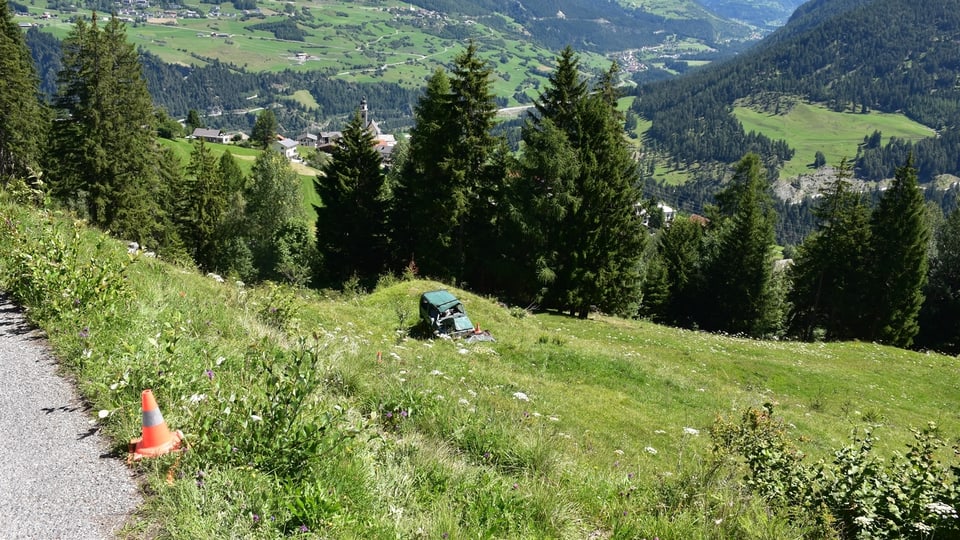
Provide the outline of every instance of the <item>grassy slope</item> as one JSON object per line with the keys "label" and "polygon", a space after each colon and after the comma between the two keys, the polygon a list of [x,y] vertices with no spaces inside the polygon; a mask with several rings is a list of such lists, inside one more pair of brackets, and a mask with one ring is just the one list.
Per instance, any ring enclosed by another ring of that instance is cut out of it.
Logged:
{"label": "grassy slope", "polygon": [[[211,441],[254,435],[216,425],[244,415],[246,401],[266,390],[265,376],[250,359],[266,340],[294,348],[299,335],[321,342],[323,382],[310,400],[358,432],[352,442],[324,457],[335,465],[320,482],[336,495],[321,511],[325,535],[341,538],[366,536],[439,537],[443,531],[458,537],[585,537],[591,531],[617,531],[664,538],[745,538],[744,524],[765,515],[726,492],[684,492],[683,479],[696,478],[711,445],[706,431],[718,414],[736,418],[745,407],[772,401],[811,457],[825,457],[846,442],[852,430],[874,425],[880,454],[889,455],[910,439],[909,428],[936,421],[951,441],[960,437],[960,364],[955,358],[910,352],[866,343],[813,343],[760,342],[598,316],[585,321],[549,314],[521,317],[492,301],[454,288],[474,322],[493,332],[498,342],[485,344],[407,338],[419,293],[443,285],[427,281],[389,281],[370,294],[331,296],[302,291],[293,296],[270,289],[245,289],[144,258],[128,267],[131,300],[118,307],[118,318],[105,319],[98,313],[47,326],[51,339],[95,409],[113,411],[102,423],[121,449],[139,431],[139,391],[153,387],[170,426],[184,431],[195,448],[178,467],[173,485],[162,482],[171,460],[142,465],[155,493],[136,534],[165,531],[160,537],[206,537],[212,529],[234,537],[271,537],[276,531],[252,520],[251,515],[285,515],[267,471],[217,462]],[[35,217],[2,206],[3,217],[31,235],[45,230]],[[125,258],[121,244],[110,241],[101,257]],[[284,332],[269,324],[280,304]],[[404,421],[387,420],[387,412],[409,411]],[[86,249],[92,250],[98,235],[85,231]],[[79,327],[89,327],[89,337],[78,337]]]}
{"label": "grassy slope", "polygon": [[831,111],[822,106],[799,102],[786,115],[776,115],[738,106],[734,110],[735,116],[743,125],[745,131],[757,131],[773,139],[784,139],[796,152],[793,159],[785,165],[781,177],[792,177],[809,172],[817,151],[823,151],[829,165],[838,165],[844,156],[850,161],[857,155],[857,145],[877,129],[883,134],[885,144],[892,137],[913,140],[934,136],[933,130],[909,119],[901,114],[872,113],[867,114],[839,113]]}
{"label": "grassy slope", "polygon": [[[302,163],[290,163],[301,179],[301,191],[303,195],[305,209],[312,220],[316,218],[313,206],[321,204],[313,184],[318,172]],[[245,174],[249,174],[260,151],[231,144],[227,145],[214,143],[206,143],[211,152],[218,158],[228,150],[236,160],[240,168]],[[192,148],[192,142],[185,139],[173,140],[158,138],[158,143],[173,150],[185,166],[189,162]]]}

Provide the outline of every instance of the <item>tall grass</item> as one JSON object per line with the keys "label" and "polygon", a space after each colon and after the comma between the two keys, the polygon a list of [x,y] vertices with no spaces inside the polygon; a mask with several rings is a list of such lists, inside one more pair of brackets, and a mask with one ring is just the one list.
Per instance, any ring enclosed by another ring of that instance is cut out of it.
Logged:
{"label": "tall grass", "polygon": [[[28,306],[28,315],[47,332],[64,365],[72,371],[118,455],[140,431],[139,392],[152,387],[169,426],[184,431],[189,451],[133,465],[145,474],[149,499],[128,534],[156,538],[273,538],[283,536],[339,538],[828,538],[838,534],[815,518],[759,500],[748,488],[743,462],[714,454],[710,432],[718,417],[737,419],[748,408],[774,403],[784,431],[810,459],[831,459],[856,430],[871,428],[878,456],[891,457],[913,439],[911,431],[935,420],[945,438],[955,443],[960,432],[960,365],[955,358],[899,350],[866,343],[808,343],[760,342],[599,316],[584,321],[551,314],[532,315],[455,288],[473,321],[496,335],[496,343],[411,338],[419,293],[445,285],[431,281],[384,278],[374,291],[309,291],[273,284],[251,287],[228,280],[222,283],[165,262],[127,253],[124,245],[48,210],[30,210],[4,201],[0,207],[0,287]],[[81,301],[53,291],[64,284],[98,283],[91,275],[104,277]],[[54,268],[24,277],[23,268]]]}

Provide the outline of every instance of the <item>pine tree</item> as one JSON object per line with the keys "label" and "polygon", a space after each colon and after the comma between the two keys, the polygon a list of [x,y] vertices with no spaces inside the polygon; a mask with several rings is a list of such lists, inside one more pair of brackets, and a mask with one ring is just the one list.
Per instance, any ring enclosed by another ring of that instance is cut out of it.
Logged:
{"label": "pine tree", "polygon": [[491,250],[495,249],[497,236],[497,204],[506,173],[503,158],[506,153],[505,140],[492,134],[497,107],[492,89],[493,68],[480,58],[477,45],[471,41],[466,50],[455,58],[451,81],[451,114],[457,128],[454,149],[449,157],[448,180],[452,189],[452,213],[448,218],[453,222],[452,255],[454,274],[462,280],[474,282],[476,287],[483,288],[483,282],[490,279],[492,255]]}
{"label": "pine tree", "polygon": [[93,224],[111,231],[122,238],[135,239],[143,244],[164,236],[154,218],[159,211],[157,197],[160,190],[155,173],[155,134],[153,128],[155,116],[136,52],[126,40],[122,25],[114,16],[101,31],[95,13],[89,23],[81,17],[63,44],[64,56],[56,104],[59,116],[53,127],[52,147],[48,157],[52,188],[62,201],[79,207]]}
{"label": "pine tree", "polygon": [[278,128],[278,123],[273,111],[269,109],[265,109],[258,114],[252,130],[250,140],[256,145],[262,149],[268,149],[272,143],[276,141],[276,136]]}
{"label": "pine tree", "polygon": [[395,258],[399,266],[404,266],[413,261],[424,275],[442,279],[448,278],[454,273],[447,254],[453,243],[453,233],[455,228],[453,186],[448,171],[451,158],[456,149],[456,120],[451,113],[450,81],[445,71],[437,69],[428,81],[427,86],[414,111],[415,124],[412,130],[406,159],[397,164],[397,184],[394,188],[390,211]]}
{"label": "pine tree", "polygon": [[[669,227],[662,230],[658,238],[657,253],[644,281],[646,290],[658,285],[655,282],[647,285],[647,280],[665,279],[666,294],[660,293],[660,299],[648,299],[646,293],[644,297],[644,311],[656,321],[678,326],[689,327],[695,323],[699,314],[699,304],[698,299],[702,297],[705,282],[703,253],[704,228],[701,224],[689,219],[676,219]],[[657,272],[663,272],[663,277],[658,276]]]}
{"label": "pine tree", "polygon": [[362,282],[372,284],[385,268],[387,263],[386,224],[385,178],[379,154],[374,146],[375,140],[358,111],[345,128],[330,161],[313,184],[323,206],[316,206],[317,218],[316,234],[318,250],[324,262],[324,270],[334,282],[340,284],[355,274]]}
{"label": "pine tree", "polygon": [[704,321],[705,328],[759,336],[768,332],[769,312],[773,298],[770,287],[772,267],[772,248],[774,244],[774,225],[776,218],[771,197],[768,193],[761,161],[757,154],[747,154],[736,166],[730,185],[717,195],[721,220],[714,220],[718,248],[707,266],[708,286],[706,294],[710,300]]}
{"label": "pine tree", "polygon": [[614,63],[588,98],[584,100],[581,119],[584,135],[580,149],[581,174],[579,185],[582,203],[574,214],[572,231],[575,236],[573,273],[568,301],[580,317],[586,317],[592,305],[605,312],[621,315],[634,315],[639,307],[641,279],[641,260],[646,240],[646,232],[636,208],[641,199],[638,183],[639,175],[626,143],[622,114],[616,109],[617,93],[614,83],[617,67]]}
{"label": "pine tree", "polygon": [[806,238],[800,247],[790,272],[793,286],[789,295],[792,311],[790,318],[791,331],[805,339],[811,339],[815,330],[821,329],[827,339],[836,340],[862,338],[867,335],[864,325],[867,288],[868,250],[870,242],[870,210],[864,203],[862,195],[851,190],[849,180],[852,172],[845,158],[838,167],[835,179],[821,195],[820,202],[814,212],[819,222],[817,231]]}
{"label": "pine tree", "polygon": [[178,216],[181,227],[180,235],[197,265],[206,270],[217,269],[217,246],[228,206],[228,196],[224,180],[220,173],[217,159],[202,139],[194,146],[190,161],[186,168],[186,176]]}
{"label": "pine tree", "polygon": [[568,288],[571,260],[567,223],[571,215],[579,210],[580,196],[576,189],[580,171],[579,156],[564,132],[557,127],[549,117],[528,120],[522,128],[523,150],[519,160],[519,174],[513,188],[511,221],[515,232],[516,248],[512,257],[521,273],[516,293],[525,294],[539,303],[553,303],[558,291]]}
{"label": "pine tree", "polygon": [[918,331],[917,317],[922,302],[928,262],[927,253],[930,232],[926,223],[923,195],[919,187],[911,155],[902,167],[898,168],[891,186],[885,191],[871,217],[870,270],[870,284],[868,298],[870,302],[870,338],[898,347],[909,347]]}
{"label": "pine tree", "polygon": [[920,326],[916,344],[952,354],[960,353],[960,208],[956,208],[937,231],[936,235],[934,254],[930,260],[929,277],[924,291],[925,299],[919,316]]}
{"label": "pine tree", "polygon": [[0,76],[0,184],[5,184],[8,178],[27,175],[29,169],[37,167],[42,143],[44,137],[45,117],[38,90],[39,83],[30,54],[20,29],[14,21],[6,0],[0,0]]}

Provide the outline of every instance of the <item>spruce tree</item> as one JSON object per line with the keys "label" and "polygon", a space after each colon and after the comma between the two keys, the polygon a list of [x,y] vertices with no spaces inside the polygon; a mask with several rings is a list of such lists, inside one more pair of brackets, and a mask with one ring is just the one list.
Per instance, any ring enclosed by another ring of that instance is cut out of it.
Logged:
{"label": "spruce tree", "polygon": [[[656,280],[664,280],[667,293],[658,293],[658,298],[649,298],[645,291],[643,304],[645,313],[656,321],[678,326],[689,327],[696,323],[699,312],[698,299],[702,297],[705,277],[703,268],[705,261],[701,254],[704,250],[704,226],[690,219],[676,219],[669,227],[662,229],[658,237],[657,252],[644,280],[646,291],[660,286]],[[657,274],[663,272],[662,277]],[[653,283],[646,283],[652,279]]]}
{"label": "spruce tree", "polygon": [[406,158],[398,164],[397,183],[394,187],[390,211],[395,258],[397,266],[405,266],[413,262],[423,275],[441,279],[449,278],[454,272],[448,255],[456,225],[454,211],[454,186],[448,172],[452,156],[456,149],[457,122],[451,111],[450,81],[445,71],[438,69],[429,79],[424,94],[414,109],[414,122]]}
{"label": "spruce tree", "polygon": [[452,242],[452,256],[454,275],[482,289],[492,278],[492,262],[500,257],[494,253],[498,236],[498,205],[506,175],[505,164],[506,146],[503,138],[492,135],[497,107],[493,90],[493,70],[489,63],[480,58],[477,45],[471,40],[466,50],[455,58],[451,81],[451,114],[456,126],[455,146],[449,158],[448,179],[452,189],[452,213],[449,217],[454,224]]}
{"label": "spruce tree", "polygon": [[187,169],[178,217],[181,227],[180,235],[197,265],[206,270],[217,270],[217,246],[228,207],[228,196],[224,180],[220,173],[217,159],[202,139],[194,146]]}
{"label": "spruce tree", "polygon": [[59,86],[56,101],[59,117],[54,123],[51,150],[48,157],[52,188],[62,201],[79,208],[94,225],[110,230],[120,237],[149,243],[165,235],[155,220],[155,215],[159,213],[157,197],[161,190],[155,172],[155,135],[153,127],[155,116],[136,52],[127,41],[120,21],[114,16],[101,31],[94,13],[89,22],[81,16],[63,44],[63,68],[58,77]]}
{"label": "spruce tree", "polygon": [[614,64],[584,101],[580,123],[584,132],[580,148],[581,175],[579,181],[581,203],[578,211],[574,212],[571,232],[575,235],[573,271],[568,299],[570,307],[583,319],[594,305],[604,312],[625,315],[635,314],[639,306],[641,281],[641,260],[646,240],[646,230],[636,208],[642,197],[638,185],[639,175],[627,145],[623,128],[623,116],[616,108],[618,94],[613,83],[618,67]]}
{"label": "spruce tree", "polygon": [[278,128],[278,122],[272,110],[268,109],[263,109],[257,116],[255,123],[251,132],[250,140],[257,146],[262,149],[268,149],[272,143],[276,141],[276,137]]}
{"label": "spruce tree", "polygon": [[715,220],[717,249],[707,267],[708,285],[706,296],[710,299],[705,310],[704,326],[709,329],[760,336],[771,330],[769,326],[769,313],[773,299],[770,287],[773,257],[775,212],[772,199],[768,192],[761,160],[757,154],[747,154],[736,166],[730,185],[717,195],[720,220]]}
{"label": "spruce tree", "polygon": [[31,168],[37,167],[44,135],[46,121],[38,90],[39,83],[29,50],[20,29],[13,19],[7,0],[0,0],[0,76],[0,185],[5,184],[9,178],[26,176]]}
{"label": "spruce tree", "polygon": [[341,284],[355,274],[365,284],[372,284],[385,268],[387,264],[385,180],[380,157],[374,145],[374,137],[358,112],[346,126],[329,162],[313,185],[323,205],[316,206],[317,220],[316,230],[318,251],[322,258],[324,271],[334,283]]}
{"label": "spruce tree", "polygon": [[580,209],[580,195],[576,189],[580,171],[579,156],[566,134],[547,117],[540,117],[535,120],[529,118],[522,127],[523,151],[519,159],[519,174],[512,190],[511,218],[516,246],[513,257],[520,272],[515,294],[524,294],[538,303],[556,304],[554,297],[568,287],[571,265],[568,224],[571,215]]}
{"label": "spruce tree", "polygon": [[824,337],[833,340],[865,338],[865,308],[867,300],[868,252],[870,241],[870,211],[860,193],[852,191],[849,180],[852,172],[845,158],[838,168],[834,181],[821,194],[820,202],[814,211],[818,221],[818,230],[807,237],[798,249],[790,274],[793,284],[789,297],[792,306],[790,318],[791,332],[805,339],[812,339],[816,330],[824,331]]}
{"label": "spruce tree", "polygon": [[870,285],[868,291],[870,323],[870,338],[898,347],[909,347],[918,331],[917,318],[922,301],[928,263],[927,252],[930,232],[926,221],[923,195],[919,187],[911,154],[903,166],[898,168],[891,186],[885,191],[871,217],[870,270]]}
{"label": "spruce tree", "polygon": [[918,345],[953,354],[960,352],[960,208],[956,208],[936,232],[935,249],[930,260],[929,277],[924,292],[925,297],[919,318],[920,324],[919,333],[916,340]]}

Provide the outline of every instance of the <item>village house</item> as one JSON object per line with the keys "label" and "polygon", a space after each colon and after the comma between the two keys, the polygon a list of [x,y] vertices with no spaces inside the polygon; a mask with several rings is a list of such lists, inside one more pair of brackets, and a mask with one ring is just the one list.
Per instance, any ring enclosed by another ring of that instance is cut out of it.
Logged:
{"label": "village house", "polygon": [[207,142],[223,144],[228,144],[231,140],[232,136],[218,129],[202,128],[195,128],[194,132],[192,133],[191,138],[196,139],[201,139]]}
{"label": "village house", "polygon": [[297,149],[299,145],[297,141],[289,138],[283,137],[271,144],[271,148],[276,151],[279,152],[289,159],[293,160],[299,157]]}

